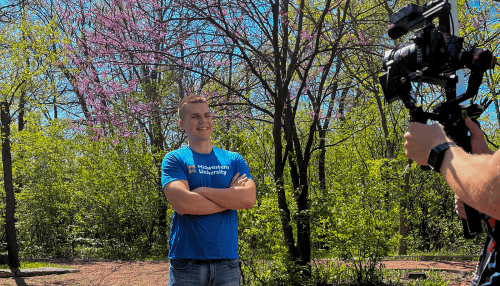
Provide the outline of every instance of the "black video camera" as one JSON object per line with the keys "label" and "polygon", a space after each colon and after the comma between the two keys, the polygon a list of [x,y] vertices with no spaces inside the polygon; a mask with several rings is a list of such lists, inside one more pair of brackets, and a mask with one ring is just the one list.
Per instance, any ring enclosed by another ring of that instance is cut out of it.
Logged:
{"label": "black video camera", "polygon": [[[444,0],[436,0],[423,5],[410,4],[395,13],[387,30],[389,36],[393,39],[397,39],[410,31],[417,30],[412,39],[413,43],[400,49],[386,51],[383,60],[383,67],[385,71],[379,78],[386,102],[391,103],[401,99],[410,113],[410,120],[426,124],[429,119],[436,121],[442,124],[447,135],[466,151],[471,152],[470,137],[464,120],[469,115],[473,120],[478,118],[485,109],[484,105],[472,104],[466,107],[459,105],[464,101],[473,98],[477,93],[482,82],[483,75],[486,70],[493,68],[496,62],[496,57],[489,51],[474,47],[468,50],[463,50],[464,38],[452,35],[451,30],[451,5]],[[446,100],[432,107],[432,112],[424,112],[421,106],[417,106],[417,101],[411,94],[412,82],[423,83],[440,86],[445,89]],[[466,205],[467,220],[463,220],[464,228],[464,234],[468,239],[474,234],[482,232],[480,213]],[[457,97],[456,92],[456,86],[458,82],[456,71],[465,68],[470,69],[470,75],[466,92]],[[437,27],[433,22],[436,18],[440,21]]]}

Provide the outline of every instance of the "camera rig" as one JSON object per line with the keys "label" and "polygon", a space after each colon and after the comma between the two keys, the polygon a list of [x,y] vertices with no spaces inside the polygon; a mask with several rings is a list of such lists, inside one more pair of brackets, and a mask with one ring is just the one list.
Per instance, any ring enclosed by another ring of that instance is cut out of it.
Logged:
{"label": "camera rig", "polygon": [[[476,96],[482,82],[484,73],[489,69],[493,68],[496,62],[496,58],[490,51],[474,47],[468,50],[463,49],[464,38],[452,35],[451,30],[451,4],[443,0],[436,0],[423,5],[409,4],[394,14],[387,31],[390,38],[397,39],[411,31],[417,30],[411,39],[413,43],[400,49],[386,51],[383,58],[383,67],[385,71],[379,78],[385,99],[389,104],[400,99],[411,115],[409,120],[426,124],[429,119],[441,123],[447,135],[458,145],[468,152],[471,152],[470,138],[465,122],[467,116],[476,121],[486,108],[486,104],[471,104],[466,107],[459,104]],[[442,87],[445,92],[445,100],[433,106],[429,112],[424,111],[422,107],[417,105],[417,100],[411,95],[412,83],[425,83]],[[471,238],[475,234],[482,232],[481,214],[466,204],[465,208],[467,219],[463,220],[465,238]],[[458,96],[456,89],[458,81],[456,70],[468,68],[470,73],[466,92]],[[432,23],[437,17],[439,22],[438,26]]]}

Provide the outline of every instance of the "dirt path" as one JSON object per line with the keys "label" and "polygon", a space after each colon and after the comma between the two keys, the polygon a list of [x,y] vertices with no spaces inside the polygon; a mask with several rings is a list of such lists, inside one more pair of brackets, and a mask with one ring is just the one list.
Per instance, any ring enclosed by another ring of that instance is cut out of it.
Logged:
{"label": "dirt path", "polygon": [[[55,285],[96,286],[100,285],[105,286],[160,285],[168,285],[168,273],[169,263],[165,261],[103,261],[81,260],[55,260],[54,263],[63,266],[71,267],[79,270],[78,273],[19,278],[4,278],[0,279],[0,285],[14,285],[18,286],[29,285]],[[391,269],[419,269],[423,270],[432,269],[458,270],[463,271],[470,272],[474,271],[476,263],[469,261],[460,262],[448,261],[385,261],[386,268]],[[451,285],[455,286],[470,285],[471,275],[464,276],[463,274],[453,276]]]}
{"label": "dirt path", "polygon": [[456,271],[471,272],[475,271],[477,263],[476,261],[410,261],[406,260],[406,261],[401,260],[399,261],[384,261],[386,268],[391,269],[426,269],[447,270]]}

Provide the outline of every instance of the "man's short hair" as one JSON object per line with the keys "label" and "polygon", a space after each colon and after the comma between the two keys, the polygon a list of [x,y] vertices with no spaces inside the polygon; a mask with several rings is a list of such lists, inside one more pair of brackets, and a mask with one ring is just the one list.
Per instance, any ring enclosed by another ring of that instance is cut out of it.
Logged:
{"label": "man's short hair", "polygon": [[179,103],[178,108],[178,115],[180,120],[184,120],[185,114],[185,110],[184,106],[189,103],[206,103],[208,106],[208,104],[207,100],[203,97],[199,95],[194,94],[183,98]]}

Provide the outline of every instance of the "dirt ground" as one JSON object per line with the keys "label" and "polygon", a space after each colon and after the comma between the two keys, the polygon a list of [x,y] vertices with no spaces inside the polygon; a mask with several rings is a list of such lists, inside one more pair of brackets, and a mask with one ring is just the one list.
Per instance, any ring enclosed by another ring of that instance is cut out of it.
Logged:
{"label": "dirt ground", "polygon": [[[64,266],[80,270],[78,273],[30,277],[4,278],[0,278],[0,285],[14,285],[18,286],[31,285],[56,285],[95,286],[99,285],[112,286],[153,285],[168,285],[168,275],[169,263],[165,261],[97,261],[72,259],[70,260],[55,260],[51,262]],[[409,269],[419,271],[434,269],[439,270],[448,270],[440,272],[450,281],[450,286],[462,286],[469,285],[472,278],[471,272],[475,270],[476,262],[468,261],[384,261],[386,268],[391,269]],[[451,270],[458,271],[459,273],[452,272]]]}

